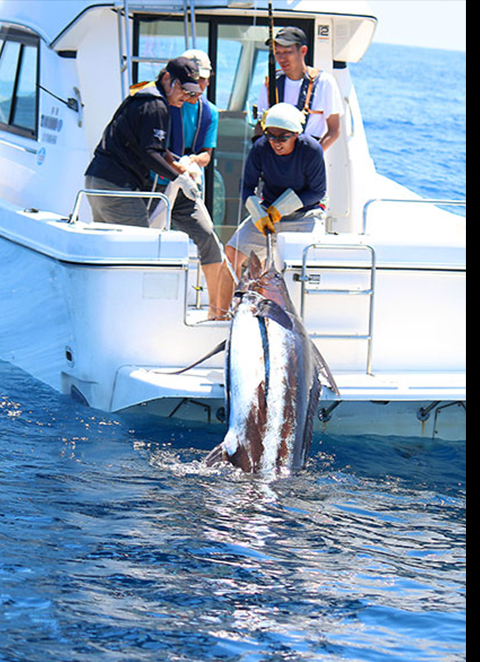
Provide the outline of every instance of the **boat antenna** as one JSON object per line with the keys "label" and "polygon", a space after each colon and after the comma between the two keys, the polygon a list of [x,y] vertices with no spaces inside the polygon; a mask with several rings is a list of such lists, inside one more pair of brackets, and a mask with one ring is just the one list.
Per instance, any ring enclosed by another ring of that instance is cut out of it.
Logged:
{"label": "boat antenna", "polygon": [[268,90],[269,106],[271,107],[277,103],[278,103],[278,98],[276,80],[276,67],[275,52],[274,29],[273,2],[269,0],[268,7],[269,29],[269,51],[268,74],[269,85]]}

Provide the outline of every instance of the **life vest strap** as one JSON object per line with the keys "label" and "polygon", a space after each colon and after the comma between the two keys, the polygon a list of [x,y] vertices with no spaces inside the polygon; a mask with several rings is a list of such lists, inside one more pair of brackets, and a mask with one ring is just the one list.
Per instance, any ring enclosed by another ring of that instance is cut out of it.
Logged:
{"label": "life vest strap", "polygon": [[[312,110],[310,107],[315,91],[315,85],[321,70],[311,67],[307,67],[307,70],[303,80],[297,104],[297,108],[306,115],[324,115],[324,110]],[[287,77],[279,70],[277,78],[278,80]],[[265,84],[268,90],[269,84],[269,77],[267,76],[265,80]],[[280,83],[280,88],[284,91],[284,83]],[[301,102],[303,94],[305,95],[303,105]],[[305,91],[305,84],[308,79],[308,84]]]}
{"label": "life vest strap", "polygon": [[310,78],[306,96],[303,112],[310,114],[324,114],[324,110],[311,110],[310,105],[314,84],[321,70],[307,67],[307,74]]}

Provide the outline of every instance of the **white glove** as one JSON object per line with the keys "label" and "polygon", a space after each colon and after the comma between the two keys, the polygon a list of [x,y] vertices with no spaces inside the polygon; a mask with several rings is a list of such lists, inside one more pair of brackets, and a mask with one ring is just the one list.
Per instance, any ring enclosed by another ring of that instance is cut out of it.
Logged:
{"label": "white glove", "polygon": [[199,187],[202,185],[203,177],[202,170],[198,164],[190,160],[190,156],[186,155],[179,159],[178,163],[185,168],[188,173],[194,181]]}
{"label": "white glove", "polygon": [[196,201],[201,195],[200,191],[197,185],[187,171],[177,177],[175,181],[182,190],[185,196],[191,200]]}
{"label": "white glove", "polygon": [[287,216],[302,208],[304,206],[302,201],[292,189],[287,189],[271,206],[268,210],[269,215],[278,220],[283,217]]}

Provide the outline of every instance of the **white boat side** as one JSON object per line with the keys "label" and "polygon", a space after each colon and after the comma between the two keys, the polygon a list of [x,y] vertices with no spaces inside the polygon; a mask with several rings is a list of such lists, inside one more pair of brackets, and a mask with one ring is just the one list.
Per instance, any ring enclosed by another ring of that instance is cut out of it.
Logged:
{"label": "white boat side", "polygon": [[[37,48],[39,66],[35,124],[28,132],[0,122],[0,170],[8,174],[0,183],[0,355],[62,393],[73,395],[93,407],[109,412],[131,411],[214,421],[223,417],[223,356],[219,356],[180,377],[168,374],[195,361],[226,337],[227,322],[205,322],[205,294],[198,290],[198,262],[186,235],[178,232],[91,223],[88,204],[81,205],[78,220],[70,218],[78,192],[83,188],[83,174],[102,131],[128,88],[130,67],[135,65],[135,26],[146,15],[183,24],[185,2],[65,2],[0,0],[0,44],[9,41]],[[333,432],[353,434],[375,433],[462,439],[465,434],[465,219],[431,205],[401,186],[378,175],[369,154],[361,114],[346,62],[360,60],[372,40],[376,20],[366,2],[275,2],[277,20],[302,20],[311,26],[315,64],[331,71],[338,81],[345,107],[340,141],[327,153],[331,206],[326,224],[314,235],[285,235],[279,238],[277,259],[298,309],[303,312],[306,325],[333,370],[341,391],[341,401],[325,399],[320,406],[318,424]],[[244,98],[248,77],[239,76],[221,120],[218,152],[227,172],[238,169],[238,156],[230,157],[228,147],[246,142],[246,110],[234,100]],[[267,2],[223,4],[195,1],[195,17],[199,25],[230,25],[237,16],[243,31],[249,20],[265,21]],[[249,45],[260,48],[263,33],[249,30]]]}

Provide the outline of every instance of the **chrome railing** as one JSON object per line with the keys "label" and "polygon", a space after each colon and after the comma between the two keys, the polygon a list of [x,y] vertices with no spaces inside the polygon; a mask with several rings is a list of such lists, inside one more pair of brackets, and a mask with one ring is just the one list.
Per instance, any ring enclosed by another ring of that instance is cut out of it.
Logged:
{"label": "chrome railing", "polygon": [[153,191],[133,191],[113,190],[115,191],[96,189],[82,189],[77,194],[73,210],[69,218],[69,223],[73,224],[77,222],[80,210],[81,203],[84,196],[108,197],[127,198],[158,199],[163,201],[165,203],[166,207],[167,218],[165,230],[171,230],[171,203],[169,199],[164,193]]}
{"label": "chrome railing", "polygon": [[[369,298],[368,325],[368,332],[364,334],[343,333],[329,334],[316,331],[309,332],[310,338],[315,339],[352,340],[362,340],[368,343],[366,370],[368,375],[372,375],[373,353],[373,340],[376,272],[376,253],[372,246],[361,244],[354,245],[348,244],[342,244],[332,245],[317,243],[305,247],[302,258],[302,275],[297,279],[301,281],[301,316],[305,321],[306,311],[306,295],[330,295],[365,296]],[[370,273],[370,280],[369,287],[365,289],[342,288],[334,289],[309,289],[308,284],[312,279],[308,272],[312,267],[307,265],[309,254],[312,250],[345,251],[363,251],[369,253],[370,258],[369,262],[361,265],[358,269],[367,269]]]}

